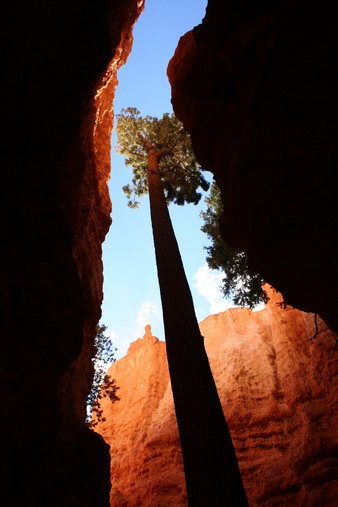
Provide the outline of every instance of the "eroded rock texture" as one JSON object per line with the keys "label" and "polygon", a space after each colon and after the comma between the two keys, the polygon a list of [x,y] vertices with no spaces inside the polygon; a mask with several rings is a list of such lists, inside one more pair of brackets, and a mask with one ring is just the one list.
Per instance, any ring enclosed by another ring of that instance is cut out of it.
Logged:
{"label": "eroded rock texture", "polygon": [[1,224],[0,294],[1,358],[1,471],[0,504],[15,506],[107,506],[109,494],[109,454],[104,441],[84,427],[85,401],[92,374],[90,361],[102,297],[101,245],[110,223],[110,203],[107,191],[112,113],[112,99],[116,82],[116,69],[125,59],[131,47],[131,28],[144,3],[133,0],[48,2],[38,0],[33,2],[1,2],[2,80]]}
{"label": "eroded rock texture", "polygon": [[209,0],[206,16],[201,25],[182,38],[168,70],[172,88],[172,100],[175,112],[192,135],[193,146],[201,165],[214,173],[221,190],[224,207],[221,230],[225,240],[247,252],[251,266],[283,294],[288,303],[300,309],[319,313],[330,326],[338,330],[337,293],[338,265],[337,210],[338,106],[336,60],[338,46],[337,5],[319,7],[317,3],[303,0],[272,1],[244,0],[222,2]]}
{"label": "eroded rock texture", "polygon": [[[200,325],[213,373],[235,446],[250,505],[313,507],[317,505],[335,507],[338,493],[338,383],[337,379],[338,359],[334,349],[336,338],[323,322],[319,322],[319,334],[314,340],[315,326],[314,316],[291,308],[283,309],[276,305],[276,296],[272,296],[271,302],[261,312],[252,312],[247,309],[233,309],[207,318]],[[131,344],[127,356],[114,363],[109,371],[119,386],[120,400],[113,405],[104,402],[104,415],[107,420],[96,427],[111,447],[112,496],[111,507],[187,505],[181,454],[165,353],[165,343],[148,334]]]}

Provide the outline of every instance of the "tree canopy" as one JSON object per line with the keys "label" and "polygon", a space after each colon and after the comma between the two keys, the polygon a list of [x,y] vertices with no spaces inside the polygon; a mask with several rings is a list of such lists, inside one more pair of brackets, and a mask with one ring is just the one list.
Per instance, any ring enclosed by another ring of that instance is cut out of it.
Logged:
{"label": "tree canopy", "polygon": [[216,270],[220,270],[224,273],[223,286],[220,287],[225,297],[232,297],[236,305],[243,306],[248,306],[252,308],[260,303],[268,301],[268,297],[262,286],[264,282],[263,278],[258,274],[251,271],[248,266],[248,258],[245,253],[231,246],[221,238],[218,219],[222,213],[222,204],[220,190],[214,181],[211,186],[209,195],[205,200],[207,207],[205,211],[201,212],[201,218],[205,221],[200,230],[206,233],[211,242],[211,246],[206,247],[207,253],[207,263],[210,268]]}
{"label": "tree canopy", "polygon": [[[198,163],[193,152],[190,137],[183,125],[174,114],[165,113],[161,119],[151,116],[142,117],[136,108],[125,108],[117,117],[116,131],[118,140],[116,151],[125,157],[125,164],[132,167],[133,175],[131,184],[125,185],[123,190],[128,199],[128,206],[132,208],[138,207],[138,198],[148,193],[148,154],[150,150],[155,150],[158,157],[159,170],[167,203],[173,202],[179,205],[187,203],[197,204],[200,200],[202,195],[199,189],[206,191],[210,188],[202,173],[202,169]],[[245,253],[231,246],[221,238],[219,229],[218,220],[222,212],[222,203],[219,190],[214,181],[211,186],[209,195],[205,200],[208,209],[200,214],[205,223],[201,228],[207,235],[211,241],[211,246],[206,248],[207,252],[207,262],[210,268],[216,270],[222,270],[224,274],[223,283],[220,289],[225,297],[232,297],[236,305],[253,307],[262,302],[267,302],[268,298],[266,293],[262,287],[264,280],[260,275],[251,271],[248,266],[248,259]]]}
{"label": "tree canopy", "polygon": [[150,149],[155,149],[159,157],[159,168],[165,196],[167,203],[173,202],[179,205],[186,203],[198,204],[202,195],[198,190],[200,188],[205,191],[209,189],[209,184],[204,177],[201,169],[194,155],[191,145],[190,137],[180,121],[173,114],[165,113],[161,119],[151,116],[142,117],[136,108],[123,109],[117,117],[116,129],[118,141],[116,151],[126,158],[125,163],[133,169],[132,183],[122,187],[129,200],[128,205],[132,207],[138,207],[137,199],[148,192],[147,164],[148,160],[147,156]]}

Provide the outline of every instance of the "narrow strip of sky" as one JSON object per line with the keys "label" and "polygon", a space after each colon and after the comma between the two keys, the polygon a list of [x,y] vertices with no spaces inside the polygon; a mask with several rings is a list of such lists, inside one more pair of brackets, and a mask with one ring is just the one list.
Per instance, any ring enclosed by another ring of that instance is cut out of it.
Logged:
{"label": "narrow strip of sky", "polygon": [[[149,210],[148,197],[142,198],[139,210],[127,209],[127,201],[121,189],[131,178],[131,170],[125,167],[123,158],[117,155],[112,148],[112,174],[110,184],[110,189],[113,206],[113,223],[103,246],[104,278],[104,297],[101,322],[108,326],[108,330],[117,349],[116,358],[125,355],[130,342],[144,335],[144,325],[151,324],[153,334],[164,340],[164,333]],[[205,14],[206,0],[146,0],[145,10],[134,29],[134,42],[131,54],[125,66],[120,69],[118,77],[119,82],[114,103],[114,108],[116,115],[122,108],[135,107],[144,115],[160,116],[172,110],[170,99],[171,92],[166,73],[167,66],[181,36],[200,22]],[[212,312],[225,310],[226,304],[217,288],[220,283],[220,276],[216,273],[210,273],[205,266],[205,254],[204,245],[208,244],[206,236],[200,231],[201,223],[199,216],[201,206],[169,207],[183,260],[195,303],[198,319],[203,319]],[[117,140],[113,134],[112,144],[114,148]]]}

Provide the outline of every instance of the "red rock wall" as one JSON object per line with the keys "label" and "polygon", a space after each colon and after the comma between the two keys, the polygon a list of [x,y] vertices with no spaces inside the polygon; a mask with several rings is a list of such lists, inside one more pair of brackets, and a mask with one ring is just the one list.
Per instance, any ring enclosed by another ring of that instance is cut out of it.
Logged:
{"label": "red rock wall", "polygon": [[107,190],[109,170],[112,104],[117,68],[125,59],[131,47],[131,29],[143,5],[135,0],[67,1],[47,2],[38,0],[33,2],[1,2],[2,72],[2,131],[0,235],[1,239],[0,278],[1,394],[2,412],[0,433],[1,437],[0,504],[18,506],[101,506],[109,504],[109,455],[104,441],[84,427],[85,401],[91,379],[91,360],[96,325],[100,316],[102,293],[101,245],[110,223],[110,203]]}
{"label": "red rock wall", "polygon": [[336,197],[338,154],[337,144],[338,106],[336,60],[338,47],[337,8],[335,4],[322,6],[303,0],[262,1],[256,0],[240,0],[223,2],[209,0],[205,20],[181,40],[168,70],[172,91],[172,100],[175,112],[192,135],[193,147],[202,166],[214,173],[222,192],[224,212],[221,222],[221,231],[225,240],[247,252],[252,267],[282,293],[288,303],[300,309],[319,313],[330,326],[338,330],[337,294],[338,265],[337,201]]}
{"label": "red rock wall", "polygon": [[[335,507],[338,494],[338,409],[337,353],[334,349],[336,339],[323,322],[319,321],[319,334],[315,339],[311,339],[315,332],[314,316],[291,308],[280,309],[274,296],[264,311],[252,312],[247,309],[233,309],[207,318],[200,325],[214,376],[235,446],[250,505],[313,507],[317,505]],[[104,413],[106,420],[96,427],[111,447],[112,498],[111,506],[186,506],[183,468],[165,353],[165,343],[146,335],[132,344],[126,357],[114,363],[109,371],[118,383],[120,400],[113,405],[106,402]]]}

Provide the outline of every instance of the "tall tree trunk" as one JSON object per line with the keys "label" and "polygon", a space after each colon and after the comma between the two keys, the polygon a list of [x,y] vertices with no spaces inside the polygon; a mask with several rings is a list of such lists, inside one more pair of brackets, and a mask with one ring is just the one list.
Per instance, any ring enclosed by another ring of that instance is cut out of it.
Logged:
{"label": "tall tree trunk", "polygon": [[234,449],[213,378],[195,314],[193,302],[165,199],[159,172],[159,159],[161,154],[152,149],[148,152],[148,174],[151,215],[157,266],[161,294],[166,341],[167,356],[182,450],[189,506],[223,507],[222,506],[240,507],[248,505]]}

